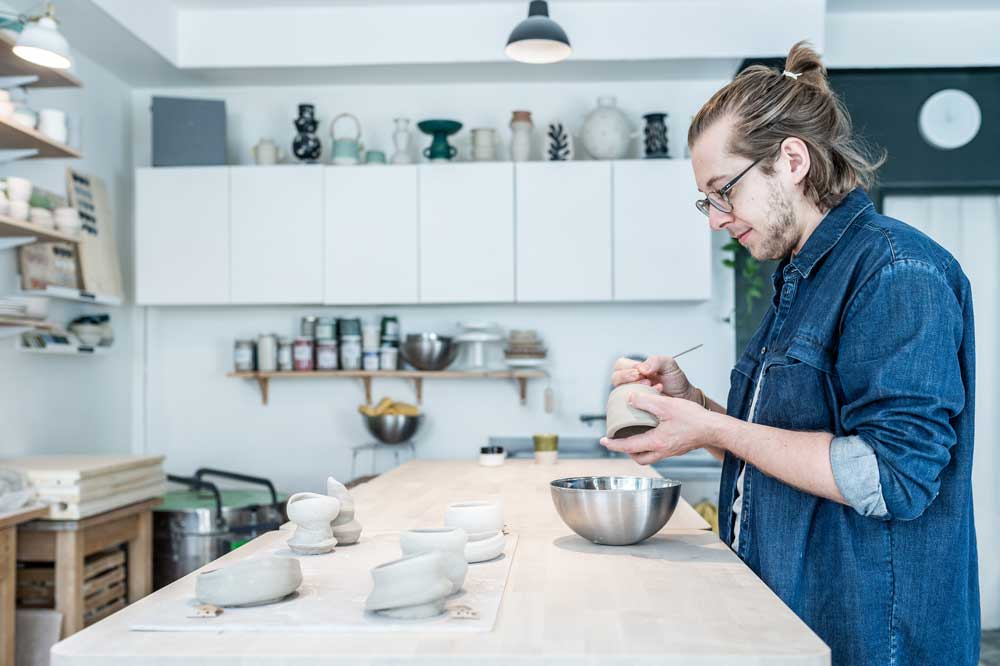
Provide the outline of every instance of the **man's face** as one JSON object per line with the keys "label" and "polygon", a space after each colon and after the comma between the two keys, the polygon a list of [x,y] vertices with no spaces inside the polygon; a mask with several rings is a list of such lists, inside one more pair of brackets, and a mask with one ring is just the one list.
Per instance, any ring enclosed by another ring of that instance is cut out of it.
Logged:
{"label": "man's face", "polygon": [[[710,206],[709,224],[713,231],[725,231],[738,240],[756,260],[779,260],[789,255],[798,242],[800,231],[788,192],[783,184],[780,170],[772,175],[764,175],[760,164],[746,172],[729,193],[733,209],[729,214]],[[729,153],[728,146],[733,124],[732,119],[722,118],[703,132],[691,149],[694,173],[699,190],[705,194],[719,190],[752,163],[750,159]]]}

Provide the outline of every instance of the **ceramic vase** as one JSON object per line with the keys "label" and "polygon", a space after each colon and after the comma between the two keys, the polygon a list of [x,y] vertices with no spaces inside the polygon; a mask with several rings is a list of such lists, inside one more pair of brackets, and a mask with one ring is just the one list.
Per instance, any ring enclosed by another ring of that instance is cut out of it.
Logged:
{"label": "ceramic vase", "polygon": [[653,415],[645,411],[633,407],[628,404],[629,398],[636,394],[662,395],[655,388],[641,384],[632,383],[620,385],[610,393],[607,403],[606,420],[608,438],[619,439],[640,434],[659,425],[659,420]]}
{"label": "ceramic vase", "polygon": [[328,553],[338,544],[332,532],[331,524],[336,518],[340,509],[340,502],[335,498],[315,493],[304,492],[292,495],[287,501],[286,508],[288,518],[297,525],[295,533],[287,542],[290,549],[298,555],[312,555]]}
{"label": "ceramic vase", "polygon": [[494,161],[496,158],[496,131],[492,128],[475,128],[471,130],[472,140],[472,157],[474,161]]}
{"label": "ceramic vase", "polygon": [[431,136],[432,140],[431,144],[423,150],[423,156],[431,162],[446,162],[452,160],[457,154],[457,149],[448,143],[448,137],[457,133],[462,127],[462,123],[453,120],[441,119],[433,119],[419,122],[418,127],[422,132]]}
{"label": "ceramic vase", "polygon": [[302,583],[301,563],[295,558],[271,556],[247,559],[222,568],[203,572],[197,575],[195,583],[195,595],[198,601],[217,606],[238,606],[263,604],[277,601],[296,591]]}
{"label": "ceramic vase", "polygon": [[390,617],[402,619],[416,619],[437,616],[444,610],[445,599],[451,593],[452,585],[445,572],[445,558],[441,551],[431,551],[408,556],[375,567],[372,571],[373,589],[366,601],[366,609]]}
{"label": "ceramic vase", "polygon": [[451,594],[461,591],[468,569],[465,551],[468,540],[466,532],[459,528],[446,528],[408,529],[400,534],[400,548],[403,556],[425,552],[440,551],[444,557],[445,574],[452,583]]}
{"label": "ceramic vase", "polygon": [[395,148],[395,152],[390,159],[393,164],[408,164],[412,162],[410,151],[410,120],[404,117],[394,118],[395,130],[393,134],[393,143]]}
{"label": "ceramic vase", "polygon": [[668,138],[666,120],[668,114],[660,112],[646,114],[643,117],[646,122],[644,130],[644,149],[645,153],[644,157],[648,159],[665,159],[669,157],[669,153]]}
{"label": "ceramic vase", "polygon": [[315,133],[319,124],[316,118],[314,104],[299,104],[299,115],[294,122],[297,132],[292,145],[293,154],[301,161],[312,163],[318,161],[321,153],[321,143]]}
{"label": "ceramic vase", "polygon": [[515,162],[529,161],[531,154],[531,149],[533,125],[530,111],[513,111],[510,126],[512,131],[511,142],[511,160]]}
{"label": "ceramic vase", "polygon": [[503,519],[502,508],[499,502],[481,501],[470,501],[449,504],[445,512],[444,520],[445,526],[461,528],[468,534],[469,541],[477,541],[492,536],[503,529]]}
{"label": "ceramic vase", "polygon": [[556,122],[548,125],[546,137],[546,147],[545,156],[548,161],[568,161],[573,159],[574,155],[572,136],[567,128],[561,122]]}
{"label": "ceramic vase", "polygon": [[598,106],[587,115],[581,133],[581,137],[584,148],[592,158],[605,160],[620,159],[626,156],[632,131],[627,117],[617,106],[615,96],[603,96],[598,99]]}
{"label": "ceramic vase", "polygon": [[345,486],[332,477],[327,478],[327,495],[336,498],[340,503],[340,509],[338,514],[331,524],[331,528],[338,545],[351,545],[357,542],[362,530],[362,526],[355,518],[355,506],[353,497]]}
{"label": "ceramic vase", "polygon": [[497,532],[488,538],[470,542],[466,544],[464,552],[467,563],[476,563],[491,560],[497,557],[503,552],[505,545],[505,535],[501,532]]}

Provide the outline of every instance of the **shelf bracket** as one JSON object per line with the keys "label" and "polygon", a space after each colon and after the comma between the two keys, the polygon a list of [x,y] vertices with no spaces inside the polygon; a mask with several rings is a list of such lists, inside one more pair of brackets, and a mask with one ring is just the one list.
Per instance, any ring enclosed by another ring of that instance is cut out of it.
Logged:
{"label": "shelf bracket", "polygon": [[39,152],[38,149],[29,148],[27,149],[6,149],[0,150],[0,163],[7,163],[22,159],[36,156]]}
{"label": "shelf bracket", "polygon": [[260,389],[262,402],[263,405],[268,405],[269,377],[257,376],[256,379]]}
{"label": "shelf bracket", "polygon": [[520,404],[525,406],[527,399],[527,378],[523,377],[517,377],[516,380],[518,382],[519,388]]}
{"label": "shelf bracket", "polygon": [[363,377],[362,380],[364,385],[365,397],[367,406],[372,404],[372,377]]}
{"label": "shelf bracket", "polygon": [[422,406],[422,393],[423,379],[418,377],[414,379],[415,389],[417,404]]}

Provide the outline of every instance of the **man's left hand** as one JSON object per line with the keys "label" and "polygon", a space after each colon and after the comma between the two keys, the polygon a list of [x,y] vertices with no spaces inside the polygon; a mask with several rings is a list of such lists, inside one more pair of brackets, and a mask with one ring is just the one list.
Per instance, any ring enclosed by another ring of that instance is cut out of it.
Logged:
{"label": "man's left hand", "polygon": [[648,412],[660,421],[658,426],[644,433],[623,439],[602,439],[600,443],[610,450],[627,453],[636,463],[647,465],[665,458],[682,455],[698,448],[715,444],[717,420],[720,416],[688,400],[659,395],[637,393],[631,397],[630,406]]}

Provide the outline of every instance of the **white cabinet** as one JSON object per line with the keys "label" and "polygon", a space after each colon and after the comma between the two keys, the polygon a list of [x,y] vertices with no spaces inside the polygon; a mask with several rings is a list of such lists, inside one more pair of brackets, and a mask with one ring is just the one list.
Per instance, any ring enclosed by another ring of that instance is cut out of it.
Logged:
{"label": "white cabinet", "polygon": [[614,240],[614,300],[702,300],[711,298],[711,240],[707,220],[695,207],[693,202],[700,197],[695,183],[690,160],[638,160],[613,162]]}
{"label": "white cabinet", "polygon": [[367,165],[326,167],[324,180],[325,194],[325,253],[326,269],[324,301],[331,304],[402,303],[416,303],[418,299],[418,277],[417,166],[379,166]]}
{"label": "white cabinet", "polygon": [[611,167],[609,162],[551,162],[517,163],[516,170],[517,301],[522,302],[565,301],[606,301],[612,298],[611,250],[612,240]]}
{"label": "white cabinet", "polygon": [[466,163],[462,164],[431,164],[419,166],[419,225],[420,301],[426,303],[512,302],[514,298],[514,179],[512,163]]}
{"label": "white cabinet", "polygon": [[170,304],[217,304],[230,302],[229,244],[230,205],[229,190],[229,169],[214,167],[184,167],[180,168],[145,168],[137,170],[135,182],[135,224],[136,300],[139,305]]}
{"label": "white cabinet", "polygon": [[254,166],[234,167],[230,169],[231,302],[245,304],[317,303],[323,300],[323,168],[316,165],[298,166]]}

